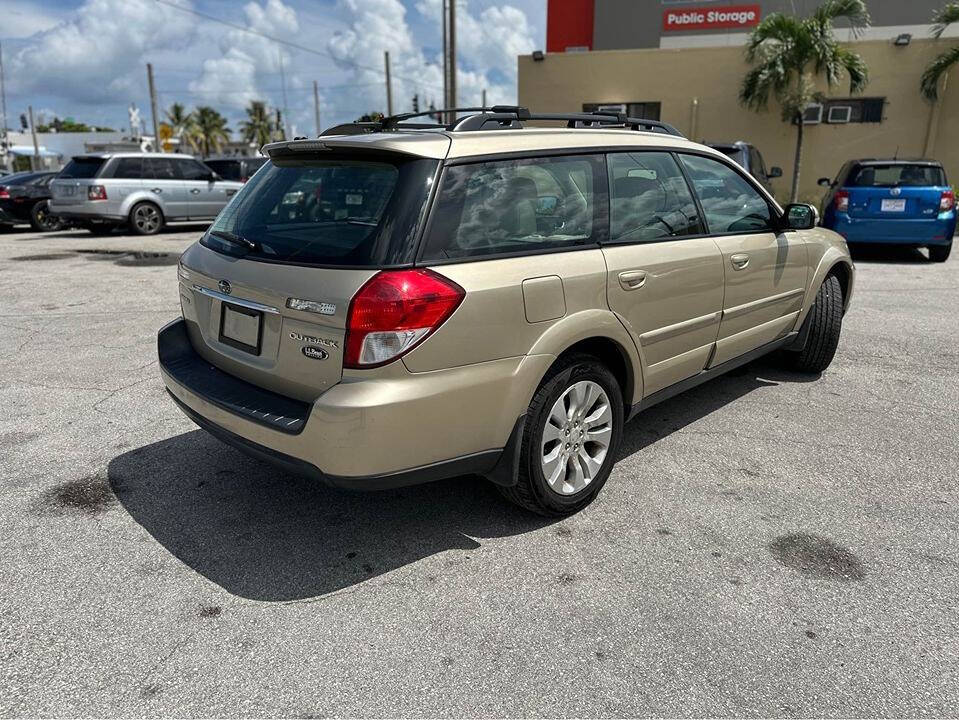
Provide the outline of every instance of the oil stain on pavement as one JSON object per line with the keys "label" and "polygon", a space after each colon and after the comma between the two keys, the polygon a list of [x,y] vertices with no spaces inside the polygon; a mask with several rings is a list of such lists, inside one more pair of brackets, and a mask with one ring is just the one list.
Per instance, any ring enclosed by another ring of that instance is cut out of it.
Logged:
{"label": "oil stain on pavement", "polygon": [[777,538],[769,545],[769,549],[778,562],[784,566],[818,578],[840,581],[862,581],[866,575],[863,563],[849,550],[827,539],[817,535],[804,533],[790,533]]}
{"label": "oil stain on pavement", "polygon": [[101,475],[96,475],[80,479],[69,481],[56,486],[46,491],[42,496],[38,505],[40,511],[53,512],[65,510],[71,510],[93,515],[104,512],[116,503],[116,498],[107,479]]}

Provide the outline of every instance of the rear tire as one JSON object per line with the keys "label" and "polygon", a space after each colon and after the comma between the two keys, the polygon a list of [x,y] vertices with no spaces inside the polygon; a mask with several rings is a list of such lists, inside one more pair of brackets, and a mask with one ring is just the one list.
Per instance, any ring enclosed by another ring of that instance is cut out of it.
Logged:
{"label": "rear tire", "polygon": [[805,347],[799,352],[783,352],[784,364],[790,369],[805,373],[822,373],[830,364],[837,349],[840,335],[843,312],[842,288],[836,275],[829,275],[817,292],[816,299],[808,314],[804,324],[809,324]]}
{"label": "rear tire", "polygon": [[950,255],[952,247],[952,243],[945,245],[937,245],[929,246],[928,249],[930,261],[940,263],[946,261]]}
{"label": "rear tire", "polygon": [[164,225],[164,220],[162,212],[158,206],[151,202],[139,202],[131,210],[129,218],[131,231],[135,234],[143,236],[155,235],[161,231]]}
{"label": "rear tire", "polygon": [[624,421],[622,391],[613,374],[592,355],[576,354],[563,359],[552,368],[533,397],[526,415],[516,486],[498,488],[502,495],[511,502],[537,514],[553,517],[567,516],[580,511],[593,501],[607,480],[616,460]]}
{"label": "rear tire", "polygon": [[48,201],[44,200],[34,204],[31,209],[30,214],[30,225],[33,230],[39,232],[51,232],[60,230],[65,226],[65,222],[58,217],[50,213]]}

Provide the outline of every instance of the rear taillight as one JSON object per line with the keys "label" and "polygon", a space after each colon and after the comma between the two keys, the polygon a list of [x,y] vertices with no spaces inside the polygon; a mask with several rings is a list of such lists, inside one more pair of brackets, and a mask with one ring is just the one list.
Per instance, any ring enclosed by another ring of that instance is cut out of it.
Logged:
{"label": "rear taillight", "polygon": [[465,290],[450,280],[424,268],[394,271],[382,271],[373,276],[357,293],[351,301],[348,314],[344,366],[348,368],[368,368],[382,365],[397,359],[415,347],[447,320],[465,297]]}
{"label": "rear taillight", "polygon": [[951,210],[955,207],[955,193],[951,190],[946,190],[941,194],[939,208],[939,212],[947,212]]}
{"label": "rear taillight", "polygon": [[849,205],[849,192],[841,190],[835,193],[834,200],[835,209],[840,212],[847,212]]}
{"label": "rear taillight", "polygon": [[100,185],[93,185],[88,187],[88,200],[107,200],[107,195],[105,187]]}
{"label": "rear taillight", "polygon": [[0,186],[0,199],[9,199],[10,197],[9,190],[4,186]]}

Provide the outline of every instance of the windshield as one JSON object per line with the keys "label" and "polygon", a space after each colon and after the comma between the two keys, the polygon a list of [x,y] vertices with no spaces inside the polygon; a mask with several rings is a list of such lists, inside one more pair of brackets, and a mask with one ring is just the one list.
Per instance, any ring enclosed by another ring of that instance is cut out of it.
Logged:
{"label": "windshield", "polygon": [[94,177],[104,163],[104,158],[84,157],[74,157],[59,174],[59,178],[74,179],[86,179]]}
{"label": "windshield", "polygon": [[912,164],[872,164],[859,166],[852,171],[847,185],[857,187],[927,186],[945,186],[945,179],[942,169],[936,166]]}
{"label": "windshield", "polygon": [[378,156],[367,160],[351,158],[274,158],[274,162],[252,178],[221,213],[201,242],[212,249],[231,254],[241,251],[246,258],[290,263],[365,267],[411,263],[417,233],[437,162],[432,160]]}

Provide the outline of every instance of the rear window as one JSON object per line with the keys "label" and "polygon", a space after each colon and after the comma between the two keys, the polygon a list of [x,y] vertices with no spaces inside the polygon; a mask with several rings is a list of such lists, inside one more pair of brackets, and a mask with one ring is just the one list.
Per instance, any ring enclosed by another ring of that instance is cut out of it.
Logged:
{"label": "rear window", "polygon": [[724,154],[742,167],[746,167],[745,154],[739,147],[723,146],[710,146]]}
{"label": "rear window", "polygon": [[103,158],[81,157],[74,157],[59,174],[59,178],[72,179],[86,179],[95,177],[97,173],[105,162]]}
{"label": "rear window", "polygon": [[942,186],[946,184],[942,168],[936,165],[901,164],[879,164],[861,165],[853,168],[845,185],[856,187],[928,186]]}
{"label": "rear window", "polygon": [[428,261],[553,250],[594,243],[595,213],[606,206],[605,188],[599,203],[594,201],[594,187],[605,187],[605,166],[601,155],[529,158],[453,166],[446,169],[422,258]]}
{"label": "rear window", "polygon": [[302,264],[366,267],[412,263],[417,236],[437,161],[393,155],[377,155],[362,159],[324,156],[320,158],[280,157],[243,187],[217,218],[202,243],[220,252],[237,253],[236,243],[224,243],[213,231],[229,233],[256,243],[257,249],[244,253],[245,258]]}

